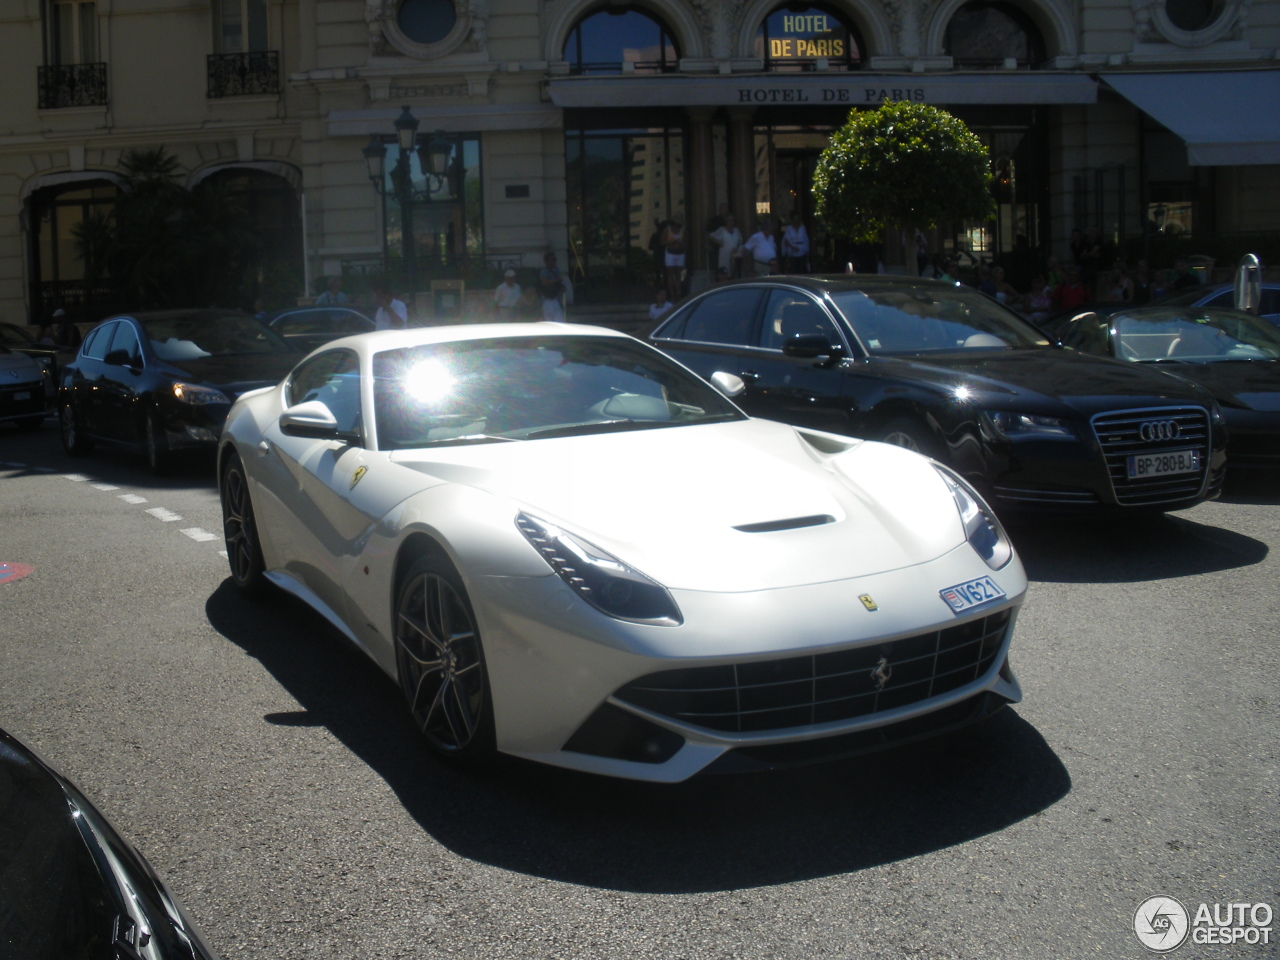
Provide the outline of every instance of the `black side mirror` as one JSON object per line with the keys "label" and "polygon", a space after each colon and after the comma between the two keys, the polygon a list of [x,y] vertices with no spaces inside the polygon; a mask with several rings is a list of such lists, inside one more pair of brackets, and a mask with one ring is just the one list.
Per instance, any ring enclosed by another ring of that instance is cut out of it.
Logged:
{"label": "black side mirror", "polygon": [[782,351],[785,356],[807,359],[830,355],[833,359],[841,353],[840,348],[832,345],[828,338],[824,335],[818,334],[810,335],[797,335],[783,342]]}

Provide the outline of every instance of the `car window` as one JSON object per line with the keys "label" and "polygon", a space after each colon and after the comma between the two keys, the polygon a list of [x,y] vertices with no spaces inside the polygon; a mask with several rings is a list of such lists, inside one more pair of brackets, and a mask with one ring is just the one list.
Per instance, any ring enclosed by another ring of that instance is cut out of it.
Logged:
{"label": "car window", "polygon": [[1132,315],[1120,315],[1115,318],[1116,330],[1125,356],[1131,359],[1159,360],[1163,359],[1202,362],[1265,359],[1280,359],[1280,331],[1267,322],[1234,310],[1197,310],[1189,312],[1155,308]]}
{"label": "car window", "polygon": [[784,342],[798,336],[824,336],[831,344],[838,344],[842,342],[837,328],[823,309],[812,297],[798,291],[774,290],[769,293],[762,326],[760,330],[758,345],[768,349],[780,350]]}
{"label": "car window", "polygon": [[303,363],[291,374],[287,387],[287,399],[290,406],[309,401],[321,401],[333,414],[341,431],[354,432],[360,428],[360,383],[358,355],[348,350],[333,350],[321,354]]}
{"label": "car window", "polygon": [[115,324],[115,331],[106,353],[124,351],[128,359],[127,364],[133,366],[138,366],[142,364],[142,356],[140,343],[132,325],[123,321]]}
{"label": "car window", "polygon": [[1280,289],[1263,289],[1260,304],[1260,313],[1263,315],[1271,315],[1280,314]]}
{"label": "car window", "polygon": [[871,355],[905,355],[962,350],[1022,349],[1049,346],[1042,332],[990,298],[974,290],[923,282],[918,285],[897,284],[836,292],[832,298]]}
{"label": "car window", "polygon": [[743,346],[751,345],[755,315],[762,293],[761,288],[744,287],[717,292],[704,297],[693,309],[686,321],[680,338],[691,341]]}
{"label": "car window", "polygon": [[100,360],[104,358],[116,324],[110,323],[99,327],[89,333],[81,349],[81,356],[91,359]]}
{"label": "car window", "polygon": [[1104,356],[1109,354],[1109,320],[1092,313],[1082,315],[1069,329],[1063,339],[1064,344],[1081,352]]}
{"label": "car window", "polygon": [[215,314],[175,315],[145,318],[142,322],[155,354],[162,360],[176,362],[188,361],[213,356],[232,356],[291,352],[292,348],[280,335],[259,321],[245,314]]}
{"label": "car window", "polygon": [[0,344],[20,349],[35,346],[35,339],[26,331],[15,325],[5,323],[0,325]]}
{"label": "car window", "polygon": [[1234,293],[1233,289],[1226,289],[1204,302],[1203,306],[1222,307],[1233,307]]}

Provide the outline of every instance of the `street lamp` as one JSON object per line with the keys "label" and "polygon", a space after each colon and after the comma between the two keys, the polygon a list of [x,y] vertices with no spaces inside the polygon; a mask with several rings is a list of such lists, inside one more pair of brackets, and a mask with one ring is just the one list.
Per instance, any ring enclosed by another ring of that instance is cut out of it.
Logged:
{"label": "street lamp", "polygon": [[[400,155],[391,172],[391,190],[401,209],[402,255],[408,266],[409,280],[415,292],[417,284],[417,264],[413,215],[413,203],[430,198],[431,194],[439,192],[447,181],[453,145],[439,129],[430,137],[419,138],[417,132],[419,123],[406,104],[393,124]],[[379,134],[372,134],[369,143],[361,150],[367,165],[369,178],[380,195],[385,193],[385,172],[386,147]],[[411,166],[415,149],[418,154],[421,168],[426,177],[425,190],[420,192],[414,189]]]}

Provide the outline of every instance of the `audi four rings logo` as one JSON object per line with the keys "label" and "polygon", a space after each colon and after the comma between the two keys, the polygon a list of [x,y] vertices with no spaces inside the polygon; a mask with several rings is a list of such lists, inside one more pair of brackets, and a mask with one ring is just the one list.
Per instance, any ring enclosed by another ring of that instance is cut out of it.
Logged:
{"label": "audi four rings logo", "polygon": [[1170,420],[1148,421],[1141,424],[1139,431],[1141,439],[1145,441],[1164,441],[1177,439],[1180,434],[1180,426],[1176,421]]}

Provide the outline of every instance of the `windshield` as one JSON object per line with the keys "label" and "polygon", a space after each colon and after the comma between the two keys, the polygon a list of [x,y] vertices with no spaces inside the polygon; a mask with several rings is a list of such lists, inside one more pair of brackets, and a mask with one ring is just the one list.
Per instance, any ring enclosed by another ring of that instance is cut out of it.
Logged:
{"label": "windshield", "polygon": [[1120,313],[1112,318],[1117,344],[1117,355],[1137,361],[1178,360],[1193,362],[1213,362],[1235,360],[1280,359],[1280,329],[1241,311],[1203,309],[1192,312],[1173,309],[1149,308],[1133,315]]}
{"label": "windshield", "polygon": [[1050,346],[1043,333],[982,294],[966,288],[921,284],[917,286],[899,286],[835,292],[831,298],[845,316],[869,354],[895,356],[973,350],[1007,350]]}
{"label": "windshield", "polygon": [[1151,306],[1185,307],[1193,305],[1212,293],[1212,289],[1197,285],[1187,290],[1178,293],[1174,293],[1161,298]]}
{"label": "windshield", "polygon": [[288,353],[293,350],[285,340],[261,322],[249,316],[237,314],[225,314],[146,318],[140,319],[158,359],[173,362],[189,361],[213,356]]}
{"label": "windshield", "polygon": [[653,349],[633,340],[618,338],[559,336],[448,342],[377,353],[373,363],[375,410],[379,448],[389,450],[448,444],[508,441],[687,425],[745,418],[724,396]]}

